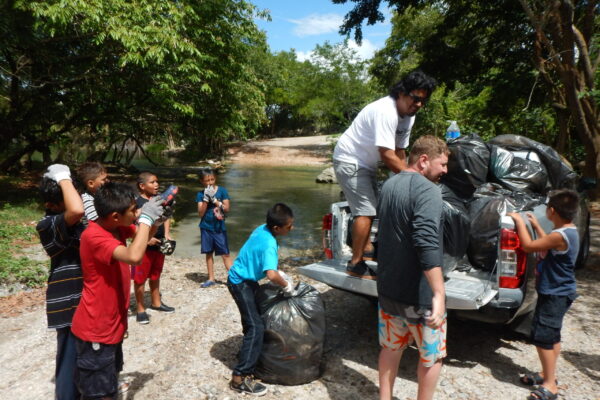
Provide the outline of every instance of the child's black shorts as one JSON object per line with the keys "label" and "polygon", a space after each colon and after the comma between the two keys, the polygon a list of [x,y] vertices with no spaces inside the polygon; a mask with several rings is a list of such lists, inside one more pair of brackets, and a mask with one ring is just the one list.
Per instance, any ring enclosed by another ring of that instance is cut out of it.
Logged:
{"label": "child's black shorts", "polygon": [[118,395],[118,373],[122,370],[123,362],[122,343],[114,344],[103,344],[87,342],[76,337],[77,363],[76,376],[75,374],[76,383],[83,399],[92,399],[106,397],[111,397],[116,399]]}
{"label": "child's black shorts", "polygon": [[552,349],[553,345],[561,341],[561,329],[564,316],[571,305],[576,296],[568,296],[546,295],[538,293],[538,297],[533,319],[531,334],[532,343],[536,346],[545,349]]}

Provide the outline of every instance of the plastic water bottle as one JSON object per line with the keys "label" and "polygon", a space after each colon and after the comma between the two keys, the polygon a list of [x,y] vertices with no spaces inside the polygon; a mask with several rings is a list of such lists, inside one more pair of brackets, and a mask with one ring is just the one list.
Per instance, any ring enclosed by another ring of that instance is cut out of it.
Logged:
{"label": "plastic water bottle", "polygon": [[446,142],[456,139],[461,136],[460,135],[460,130],[458,126],[457,121],[451,120],[449,120],[450,124],[446,131]]}

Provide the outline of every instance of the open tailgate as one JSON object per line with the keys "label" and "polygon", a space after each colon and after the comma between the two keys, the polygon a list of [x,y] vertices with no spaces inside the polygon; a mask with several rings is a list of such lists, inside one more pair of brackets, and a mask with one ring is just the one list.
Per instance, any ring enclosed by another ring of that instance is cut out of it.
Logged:
{"label": "open tailgate", "polygon": [[[458,272],[451,272],[445,284],[446,292],[446,305],[448,309],[475,310],[490,302],[497,294],[497,290],[493,289],[490,281],[483,277],[473,276]],[[360,294],[376,297],[377,293],[376,281],[354,277],[345,273],[347,260],[330,259],[297,268],[297,272],[308,277],[333,287]],[[369,265],[376,268],[376,263],[367,261]]]}

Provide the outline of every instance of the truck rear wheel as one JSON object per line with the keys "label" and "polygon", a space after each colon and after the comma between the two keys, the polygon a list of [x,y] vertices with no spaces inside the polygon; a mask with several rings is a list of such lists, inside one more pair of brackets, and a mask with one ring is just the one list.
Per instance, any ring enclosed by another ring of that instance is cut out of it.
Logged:
{"label": "truck rear wheel", "polygon": [[590,223],[590,216],[588,215],[585,232],[582,236],[578,255],[575,265],[576,269],[580,269],[584,267],[587,262],[589,256],[590,238],[590,231],[589,227]]}

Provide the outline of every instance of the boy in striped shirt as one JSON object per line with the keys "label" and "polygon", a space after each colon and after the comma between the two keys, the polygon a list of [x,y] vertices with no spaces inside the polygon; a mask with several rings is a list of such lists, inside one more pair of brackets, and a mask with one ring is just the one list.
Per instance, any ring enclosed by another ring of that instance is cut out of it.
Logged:
{"label": "boy in striped shirt", "polygon": [[47,213],[39,222],[36,228],[45,251],[51,259],[46,298],[46,304],[48,327],[57,331],[57,350],[55,376],[55,398],[62,400],[79,399],[80,395],[74,379],[76,360],[75,338],[71,331],[72,318],[81,298],[83,280],[79,251],[80,237],[84,227],[80,220],[84,214],[83,202],[72,182],[69,167],[59,164],[50,165],[40,184],[40,193]]}

